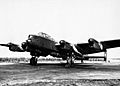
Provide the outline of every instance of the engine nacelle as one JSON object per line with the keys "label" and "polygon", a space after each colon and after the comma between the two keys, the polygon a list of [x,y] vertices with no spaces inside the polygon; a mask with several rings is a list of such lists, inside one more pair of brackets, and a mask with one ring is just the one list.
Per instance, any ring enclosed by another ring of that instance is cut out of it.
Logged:
{"label": "engine nacelle", "polygon": [[64,40],[61,40],[59,41],[60,45],[69,44],[71,43],[69,43]]}
{"label": "engine nacelle", "polygon": [[96,40],[92,38],[91,37],[88,41],[89,44],[91,48],[98,49],[98,50],[102,50],[103,49],[103,45],[99,42]]}
{"label": "engine nacelle", "polygon": [[22,50],[27,50],[27,42],[23,42],[21,45],[21,47],[24,49]]}
{"label": "engine nacelle", "polygon": [[8,43],[9,49],[10,51],[23,52],[24,51],[21,47],[17,45],[12,43]]}
{"label": "engine nacelle", "polygon": [[62,40],[58,43],[60,43],[60,48],[64,50],[70,51],[71,50],[71,46],[70,43],[67,42],[63,40]]}

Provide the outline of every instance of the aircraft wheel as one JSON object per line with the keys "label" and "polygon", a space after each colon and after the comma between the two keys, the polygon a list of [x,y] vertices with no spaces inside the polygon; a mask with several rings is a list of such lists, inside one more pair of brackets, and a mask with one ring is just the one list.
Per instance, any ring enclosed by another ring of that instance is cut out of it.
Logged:
{"label": "aircraft wheel", "polygon": [[37,58],[36,57],[32,57],[30,60],[30,65],[34,65],[33,66],[37,65]]}
{"label": "aircraft wheel", "polygon": [[81,62],[82,63],[84,63],[82,59]]}
{"label": "aircraft wheel", "polygon": [[71,56],[67,58],[67,65],[64,67],[71,67],[74,63],[74,58]]}

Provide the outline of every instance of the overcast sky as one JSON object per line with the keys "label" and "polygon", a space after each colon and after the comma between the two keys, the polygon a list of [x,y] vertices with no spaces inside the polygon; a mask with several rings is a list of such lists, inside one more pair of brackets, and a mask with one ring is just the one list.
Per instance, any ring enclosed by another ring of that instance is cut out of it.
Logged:
{"label": "overcast sky", "polygon": [[[0,0],[0,43],[6,43],[11,42],[19,44],[27,39],[28,34],[36,34],[39,32],[44,32],[50,35],[56,40],[58,41],[62,39],[72,43],[79,43],[88,42],[89,37],[90,38],[94,38],[99,41],[110,40],[116,39],[120,39],[120,0]],[[8,48],[0,47],[0,56],[29,56],[29,54],[23,53],[13,53],[8,50]],[[116,48],[118,49],[113,49],[109,50],[108,55],[113,57],[115,56],[119,57],[120,55],[120,48]]]}

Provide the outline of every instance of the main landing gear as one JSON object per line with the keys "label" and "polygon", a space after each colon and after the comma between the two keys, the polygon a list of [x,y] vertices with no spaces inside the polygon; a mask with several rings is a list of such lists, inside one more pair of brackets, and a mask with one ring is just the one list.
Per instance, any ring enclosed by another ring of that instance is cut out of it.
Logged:
{"label": "main landing gear", "polygon": [[66,63],[65,67],[71,67],[74,63],[75,58],[74,57],[72,54],[71,56],[67,57],[67,65]]}
{"label": "main landing gear", "polygon": [[37,60],[36,56],[32,56],[32,58],[30,60],[30,65],[34,65],[33,66],[37,65]]}
{"label": "main landing gear", "polygon": [[107,50],[105,50],[104,55],[105,59],[104,57],[104,61],[107,61]]}

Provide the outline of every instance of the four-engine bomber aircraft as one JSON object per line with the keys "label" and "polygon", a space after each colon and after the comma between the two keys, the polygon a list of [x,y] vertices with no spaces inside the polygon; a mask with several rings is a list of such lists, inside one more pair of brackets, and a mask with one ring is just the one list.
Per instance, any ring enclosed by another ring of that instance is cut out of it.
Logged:
{"label": "four-engine bomber aircraft", "polygon": [[[27,40],[20,45],[22,46],[20,46],[16,44],[11,43],[5,44],[0,44],[2,46],[10,47],[9,48],[10,51],[23,52],[30,52],[30,54],[32,57],[30,60],[30,64],[33,65],[37,65],[37,58],[41,56],[45,56],[45,57],[49,55],[54,56],[52,57],[62,58],[62,59],[67,61],[67,65],[71,66],[74,62],[74,60],[81,60],[82,63],[84,59],[85,60],[89,60],[89,58],[97,58],[95,57],[88,57],[84,55],[91,54],[101,52],[105,52],[105,56],[107,51],[106,49],[117,47],[120,47],[120,39],[116,40],[103,41],[99,42],[92,38],[91,37],[88,41],[88,43],[84,43],[72,44],[68,42],[67,42],[64,40],[59,41],[59,43],[58,43],[52,38],[48,35],[45,33],[41,32],[39,33],[37,34],[39,35],[29,35]],[[107,58],[106,56],[104,57],[96,57],[99,58],[104,58],[104,60],[105,62]]]}

